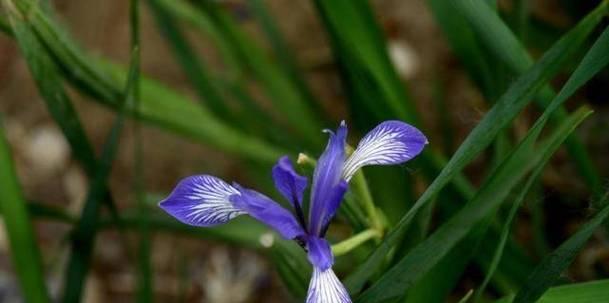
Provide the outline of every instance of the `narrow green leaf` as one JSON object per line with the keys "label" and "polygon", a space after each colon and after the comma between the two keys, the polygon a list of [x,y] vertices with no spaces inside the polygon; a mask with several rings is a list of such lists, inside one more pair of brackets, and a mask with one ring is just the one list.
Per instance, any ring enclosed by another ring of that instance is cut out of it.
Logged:
{"label": "narrow green leaf", "polygon": [[[582,60],[582,61],[556,97],[548,107],[548,111],[544,112],[541,120],[546,121],[552,111],[558,109],[560,105],[580,87],[602,69],[609,63],[609,56],[606,55],[609,53],[609,27],[603,31],[603,32]],[[478,301],[483,291],[497,266],[510,230],[511,223],[515,216],[518,208],[533,185],[535,180],[541,172],[540,170],[532,174],[521,192],[515,202],[511,209],[502,232],[500,243],[495,252],[491,266],[476,296],[476,301]]]}
{"label": "narrow green leaf", "polygon": [[121,108],[117,114],[103,147],[101,157],[98,163],[94,177],[91,181],[89,189],[81,215],[73,233],[71,247],[71,253],[66,272],[63,297],[63,302],[68,303],[80,302],[85,281],[91,262],[97,232],[97,224],[99,220],[100,206],[105,197],[106,185],[119,144],[120,135],[124,124],[125,116],[125,110],[128,104],[134,104],[134,97],[137,97],[137,88],[139,72],[139,47],[135,45],[127,83],[121,103]]}
{"label": "narrow green leaf", "polygon": [[599,21],[606,10],[606,6],[602,6],[592,12],[560,40],[528,71],[512,84],[508,90],[470,133],[440,173],[414,205],[402,218],[381,244],[366,261],[355,272],[347,281],[352,291],[360,289],[368,278],[382,262],[389,251],[397,242],[408,228],[416,213],[424,206],[468,164],[490,144],[501,130],[505,128],[513,119],[530,101],[537,91],[547,83],[561,68],[578,48]]}
{"label": "narrow green leaf", "polygon": [[323,140],[319,135],[319,130],[323,128],[320,118],[315,114],[314,109],[318,106],[312,95],[301,89],[284,70],[269,58],[246,34],[238,25],[235,20],[219,7],[218,3],[206,1],[197,3],[197,8],[203,13],[209,15],[222,35],[230,42],[233,50],[237,53],[242,65],[246,66],[247,70],[251,72],[254,80],[260,83],[269,99],[281,115],[282,122],[298,133],[302,142],[306,142],[307,147],[317,149],[323,144]]}
{"label": "narrow green leaf", "polygon": [[311,273],[311,267],[307,260],[302,248],[297,245],[292,241],[286,241],[276,238],[275,241],[270,249],[270,255],[274,263],[275,267],[283,282],[294,297],[300,300],[304,299],[305,297]]}
{"label": "narrow green leaf", "polygon": [[[122,228],[129,230],[137,230],[142,226],[142,221],[146,220],[151,232],[159,232],[188,237],[216,240],[237,246],[254,249],[265,249],[260,242],[261,236],[269,231],[267,227],[252,219],[244,217],[235,219],[228,224],[217,227],[204,229],[185,225],[174,219],[167,216],[159,211],[151,211],[145,218],[138,208],[123,210],[119,219],[111,216],[102,216],[97,223],[97,229],[101,231]],[[69,225],[73,225],[79,222],[77,218],[67,213],[62,209],[44,204],[34,202],[30,202],[26,206],[31,217],[38,220],[49,220],[56,223],[61,223]],[[155,206],[159,199],[154,199]],[[1,208],[0,215],[3,215]]]}
{"label": "narrow green leaf", "polygon": [[[472,0],[453,0],[454,9],[468,20],[483,44],[502,62],[516,74],[522,74],[533,65],[533,59],[522,44],[518,40],[516,36],[494,11],[488,5]],[[595,194],[600,194],[602,190],[601,180],[582,143],[575,137],[571,137],[567,142],[568,151],[572,156],[576,163],[580,173],[585,179],[587,184]],[[545,86],[540,92],[535,100],[541,108],[545,108],[554,97],[555,93],[549,86]],[[609,5],[605,0],[596,10],[595,17],[598,23]],[[553,113],[553,120],[559,123],[566,117],[566,111],[561,108]]]}
{"label": "narrow green leaf", "polygon": [[36,243],[35,237],[26,205],[14,168],[9,146],[4,136],[4,131],[0,123],[0,211],[2,215],[3,226],[9,239],[11,261],[20,285],[22,296],[27,302],[38,303],[43,303],[50,302],[46,286],[45,281],[40,252]]}
{"label": "narrow green leaf", "polygon": [[[167,130],[173,131],[224,151],[265,163],[273,163],[284,151],[256,138],[250,137],[223,123],[214,117],[211,113],[197,105],[187,98],[150,79],[142,77],[141,83],[142,97],[137,113],[131,104],[127,109],[128,113]],[[80,90],[95,97],[94,100],[117,110],[119,106],[117,101],[121,99],[124,84],[127,77],[127,72],[100,59],[85,55],[68,36],[64,29],[51,20],[30,0],[12,0],[21,12],[27,12],[30,24],[60,67],[64,77],[73,83]]]}
{"label": "narrow green leaf", "polygon": [[[93,148],[88,139],[77,114],[63,86],[63,81],[57,68],[41,43],[37,38],[31,27],[24,21],[22,16],[14,5],[14,1],[6,0],[6,5],[13,24],[13,30],[18,43],[41,95],[53,119],[59,126],[67,140],[74,156],[83,167],[88,177],[92,179],[95,173],[97,160]],[[104,202],[114,216],[118,216],[118,212],[106,185]]]}
{"label": "narrow green leaf", "polygon": [[351,103],[350,109],[360,128],[365,129],[374,126],[376,122],[392,118],[396,118],[415,124],[419,124],[414,105],[389,58],[385,39],[369,5],[366,0],[358,0],[354,1],[344,0],[329,1],[325,0],[316,0],[315,4],[322,22],[328,32],[335,59],[339,65],[344,86]]}
{"label": "narrow green leaf", "polygon": [[489,98],[495,95],[495,86],[492,66],[489,63],[488,57],[466,19],[459,14],[455,14],[453,6],[448,1],[442,0],[428,0],[427,3],[431,11],[434,15],[435,20],[443,32],[453,51],[467,70],[470,77],[481,89],[483,95]]}
{"label": "narrow green leaf", "polygon": [[546,256],[530,275],[512,302],[516,303],[523,303],[536,302],[551,285],[557,281],[561,274],[571,263],[579,251],[580,251],[596,229],[606,220],[609,213],[609,192],[607,192],[602,200],[599,204],[605,206],[597,213],[573,235],[548,256]]}
{"label": "narrow green leaf", "polygon": [[[290,76],[291,80],[301,93],[307,100],[315,100],[315,99],[298,66],[296,58],[294,56],[294,51],[290,50],[277,25],[270,13],[264,0],[253,0],[249,4],[262,30],[273,49],[273,54],[277,57],[280,64],[280,67],[284,69],[286,74]],[[318,102],[309,102],[309,104],[317,115],[325,115],[323,110]]]}
{"label": "narrow green leaf", "polygon": [[[133,187],[135,192],[137,207],[142,217],[141,223],[138,229],[139,235],[137,262],[137,278],[138,282],[137,291],[137,301],[142,303],[153,302],[154,298],[153,289],[153,277],[151,257],[151,238],[148,219],[148,209],[145,203],[145,197],[143,179],[143,158],[141,136],[139,121],[135,121],[132,128],[135,145],[133,154],[134,172],[134,182]],[[139,0],[130,0],[129,19],[131,34],[131,47],[130,70],[125,89],[124,99],[133,102],[135,110],[139,109],[140,91],[140,27],[139,16],[140,4]]]}
{"label": "narrow green leaf", "polygon": [[[536,303],[594,303],[605,302],[609,300],[609,280],[599,280],[596,281],[559,286],[550,288]],[[504,298],[494,302],[496,303],[513,303],[513,296],[510,297]]]}
{"label": "narrow green leaf", "polygon": [[543,166],[568,136],[592,111],[582,108],[565,121],[551,136],[540,144],[536,151],[531,150],[539,129],[533,127],[527,135],[504,162],[495,171],[483,185],[474,198],[470,201],[454,216],[448,221],[442,225],[428,238],[415,248],[388,271],[375,283],[358,297],[357,303],[377,302],[402,295],[419,279],[441,260],[459,241],[465,237],[488,217],[505,199],[514,186],[535,166]]}
{"label": "narrow green leaf", "polygon": [[203,106],[207,106],[219,117],[225,119],[229,119],[230,114],[225,100],[220,92],[212,84],[210,80],[210,73],[207,68],[197,55],[195,51],[184,36],[173,18],[168,12],[164,10],[158,0],[148,0],[147,2],[163,35],[172,49],[175,57],[195,89]]}

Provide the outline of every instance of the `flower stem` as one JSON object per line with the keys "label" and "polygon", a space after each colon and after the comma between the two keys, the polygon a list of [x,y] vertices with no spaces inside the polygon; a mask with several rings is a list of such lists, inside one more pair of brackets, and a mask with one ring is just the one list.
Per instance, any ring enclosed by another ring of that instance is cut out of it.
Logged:
{"label": "flower stem", "polygon": [[340,256],[348,253],[362,244],[367,241],[374,238],[380,237],[379,231],[375,229],[367,229],[347,239],[332,246],[332,251],[335,256]]}
{"label": "flower stem", "polygon": [[384,226],[374,204],[373,199],[363,172],[360,169],[354,176],[352,180],[354,193],[356,194],[360,201],[369,218],[370,222],[370,226],[382,235],[384,228]]}

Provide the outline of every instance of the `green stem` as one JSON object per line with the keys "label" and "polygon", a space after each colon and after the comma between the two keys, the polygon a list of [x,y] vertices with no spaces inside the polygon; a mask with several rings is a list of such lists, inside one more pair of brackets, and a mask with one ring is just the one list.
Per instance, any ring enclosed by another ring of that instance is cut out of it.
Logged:
{"label": "green stem", "polygon": [[339,256],[344,255],[348,253],[362,244],[371,239],[376,238],[380,238],[381,234],[378,230],[374,229],[368,229],[361,232],[347,239],[332,246],[332,251],[335,256]]}
{"label": "green stem", "polygon": [[354,176],[352,180],[352,189],[360,201],[369,218],[370,222],[370,226],[381,234],[383,234],[384,226],[375,206],[371,193],[364,175],[360,169]]}

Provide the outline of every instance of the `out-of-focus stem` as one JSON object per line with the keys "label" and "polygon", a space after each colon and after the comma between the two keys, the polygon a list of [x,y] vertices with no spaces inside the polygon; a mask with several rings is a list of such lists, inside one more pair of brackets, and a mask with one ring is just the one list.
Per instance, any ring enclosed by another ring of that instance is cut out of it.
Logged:
{"label": "out-of-focus stem", "polygon": [[380,237],[380,232],[375,229],[367,229],[347,239],[332,246],[332,251],[335,256],[340,256],[346,254],[352,250],[356,248],[367,241],[371,239]]}

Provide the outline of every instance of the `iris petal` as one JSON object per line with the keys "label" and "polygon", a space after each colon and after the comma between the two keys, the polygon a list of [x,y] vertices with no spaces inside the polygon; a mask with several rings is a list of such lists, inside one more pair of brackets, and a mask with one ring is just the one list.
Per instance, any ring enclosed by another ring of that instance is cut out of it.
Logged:
{"label": "iris petal", "polygon": [[313,274],[309,285],[306,303],[350,303],[352,302],[347,291],[335,274],[331,268],[322,271],[320,268],[314,267]]}
{"label": "iris petal", "polygon": [[282,156],[272,170],[272,174],[275,186],[280,193],[296,208],[302,206],[303,195],[308,183],[307,178],[296,173],[292,163],[287,156]]}
{"label": "iris petal", "polygon": [[308,253],[308,258],[313,266],[322,270],[326,270],[332,266],[334,262],[334,258],[329,243],[324,239],[319,237],[313,236],[308,236],[306,242]]}
{"label": "iris petal", "polygon": [[245,214],[245,212],[236,208],[229,200],[230,195],[238,193],[236,189],[220,179],[209,175],[196,175],[181,180],[171,194],[165,199],[159,203],[160,207],[174,217],[184,223],[196,226],[212,226],[224,223],[241,214]]}
{"label": "iris petal", "polygon": [[386,165],[399,164],[408,161],[420,153],[428,142],[426,137],[416,128],[403,122],[394,120],[382,122],[365,136],[359,143],[356,149],[347,160],[344,165],[342,176],[348,182],[358,169],[367,165]]}
{"label": "iris petal", "polygon": [[321,220],[322,230],[318,235],[323,237],[328,224],[334,216],[338,209],[348,188],[348,183],[344,180],[340,180],[337,185],[330,189],[331,191],[327,196],[325,203],[325,212]]}
{"label": "iris petal", "polygon": [[331,132],[328,144],[324,152],[320,157],[317,163],[313,176],[313,180],[309,218],[309,233],[316,235],[320,235],[324,227],[324,222],[328,215],[328,211],[329,201],[335,193],[335,187],[338,186],[342,178],[342,172],[345,159],[345,143],[347,132],[346,126],[343,120],[335,134]]}
{"label": "iris petal", "polygon": [[299,224],[291,212],[282,207],[274,201],[262,194],[253,190],[242,187],[237,184],[232,185],[240,192],[230,196],[230,200],[236,208],[240,209],[259,221],[274,229],[285,238],[290,240],[304,235],[305,233],[303,229]]}

